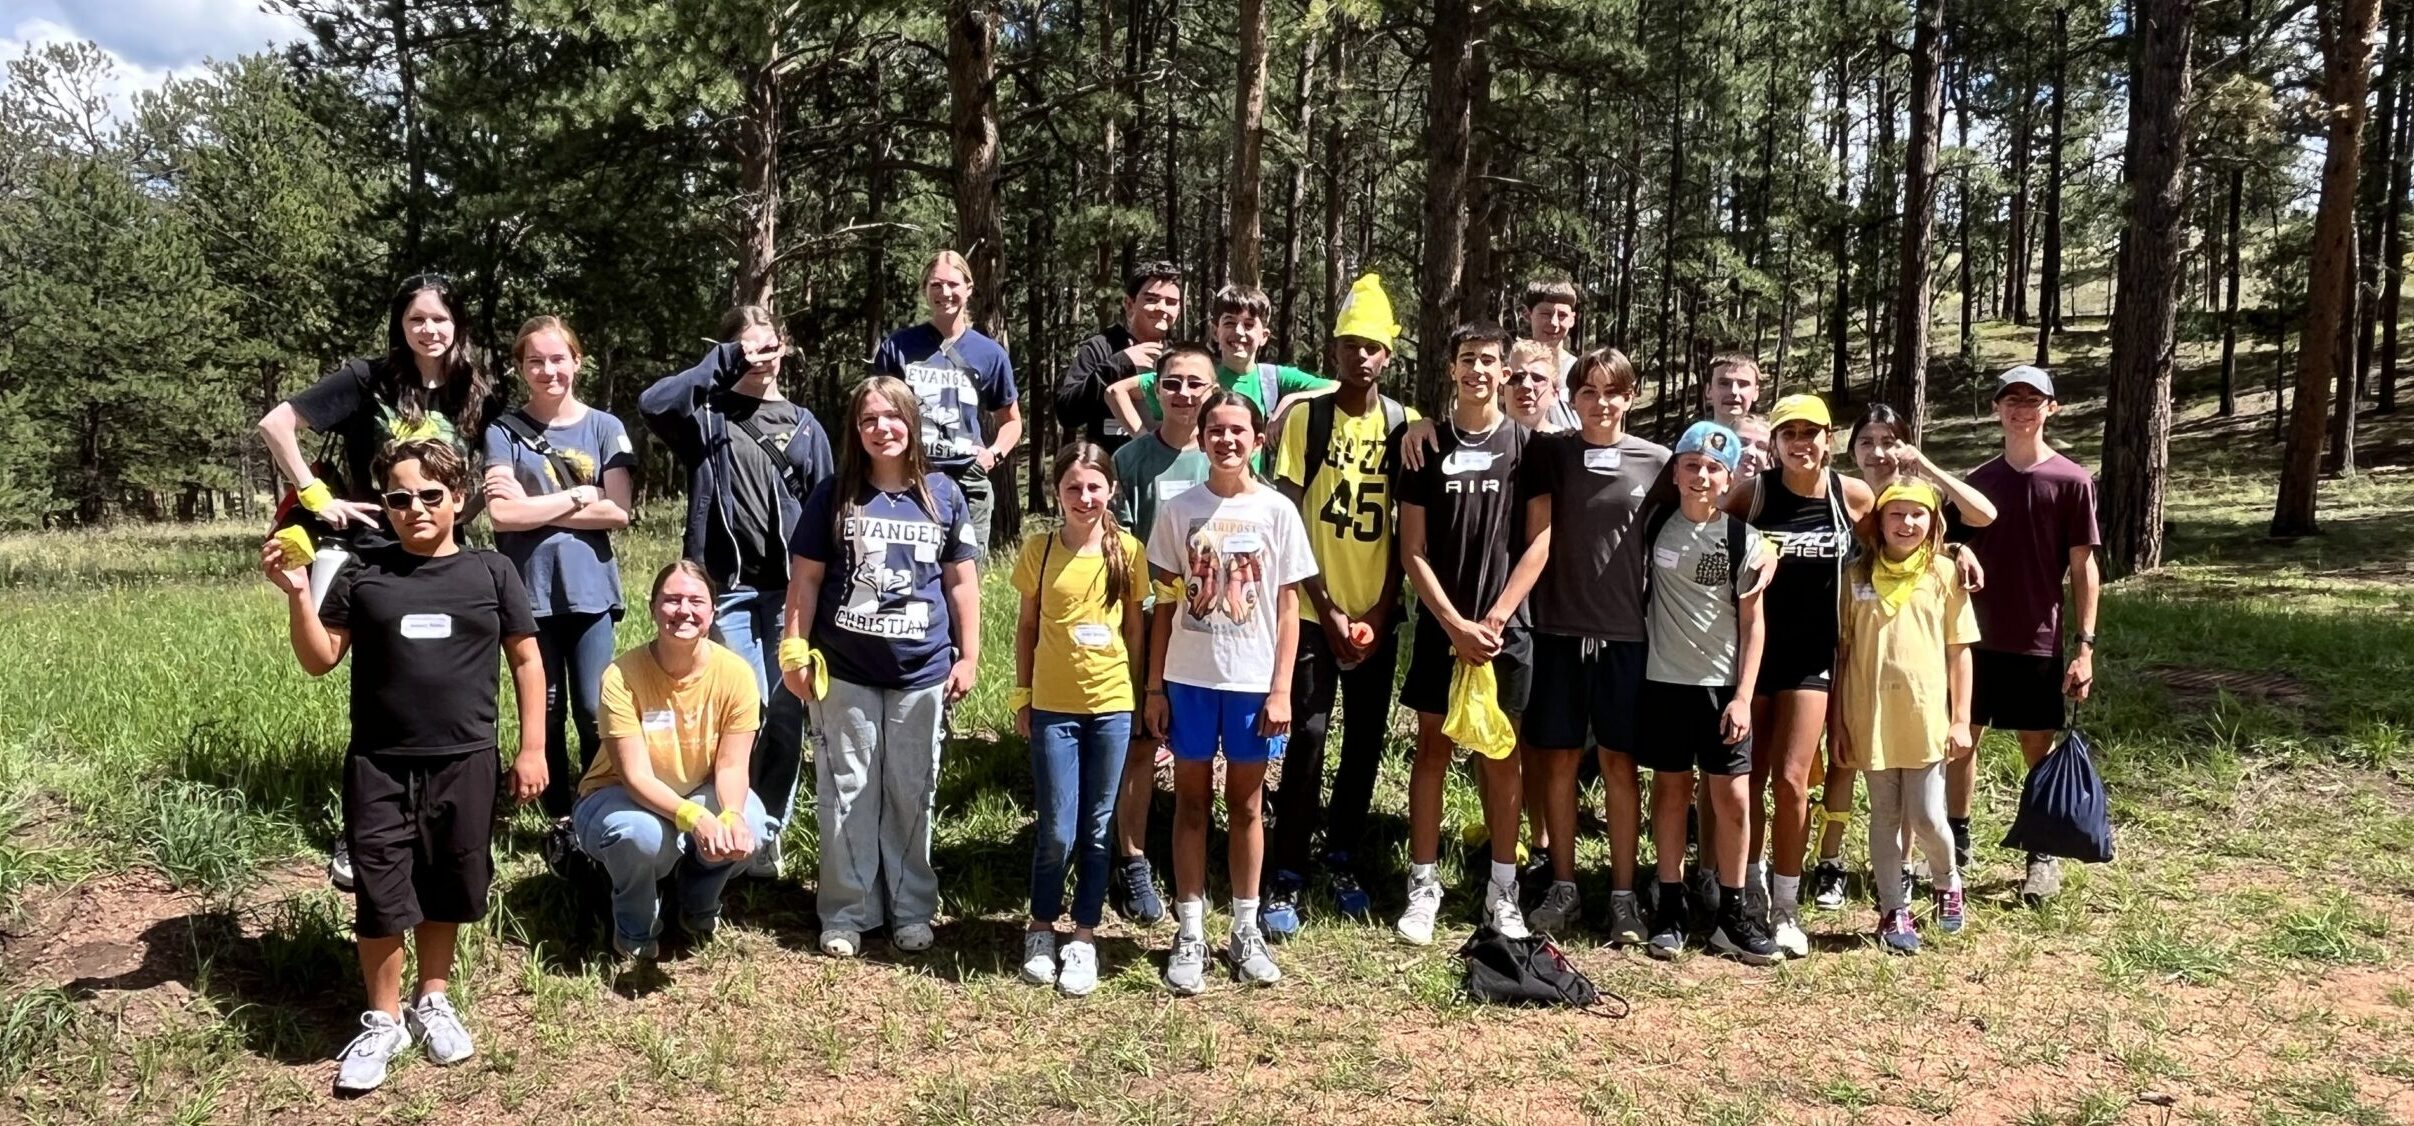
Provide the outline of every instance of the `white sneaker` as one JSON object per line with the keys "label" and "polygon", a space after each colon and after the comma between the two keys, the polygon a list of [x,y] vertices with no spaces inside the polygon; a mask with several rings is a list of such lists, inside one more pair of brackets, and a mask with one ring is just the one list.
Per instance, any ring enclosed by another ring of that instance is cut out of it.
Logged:
{"label": "white sneaker", "polygon": [[1565,933],[1577,925],[1581,917],[1581,899],[1575,883],[1554,881],[1542,902],[1526,920],[1531,929],[1554,935]]}
{"label": "white sneaker", "polygon": [[856,955],[861,948],[861,936],[859,932],[848,930],[823,930],[819,937],[819,946],[823,953],[832,957],[850,958]]}
{"label": "white sneaker", "polygon": [[331,885],[341,891],[350,892],[355,889],[355,873],[347,837],[338,837],[332,847],[326,870]]}
{"label": "white sneaker", "polygon": [[1271,958],[1263,933],[1258,927],[1235,928],[1231,935],[1228,952],[1236,977],[1243,983],[1264,986],[1273,985],[1281,980],[1281,971]]}
{"label": "white sneaker", "polygon": [[360,1020],[363,1030],[339,1053],[339,1073],[334,1086],[339,1091],[357,1093],[374,1090],[385,1082],[391,1061],[412,1047],[412,1037],[404,1025],[380,1011],[371,1010],[362,1014]]}
{"label": "white sneaker", "polygon": [[403,1009],[403,1023],[431,1060],[440,1065],[453,1065],[469,1059],[475,1052],[474,1045],[457,1013],[443,992],[424,995],[413,1005]]}
{"label": "white sneaker", "polygon": [[911,953],[926,951],[934,944],[935,937],[932,927],[925,923],[913,923],[894,926],[891,936],[893,945],[900,951]]}
{"label": "white sneaker", "polygon": [[1027,984],[1046,985],[1056,982],[1058,975],[1058,969],[1055,936],[1053,930],[1026,931],[1024,938],[1024,959],[1021,969],[1021,977]]}
{"label": "white sneaker", "polygon": [[1504,937],[1512,939],[1523,939],[1529,937],[1530,931],[1518,902],[1518,889],[1514,882],[1506,884],[1489,882],[1487,888],[1485,917],[1488,923]]}
{"label": "white sneaker", "polygon": [[1419,883],[1412,877],[1409,885],[1407,908],[1396,924],[1396,933],[1411,945],[1423,946],[1431,944],[1443,893],[1438,879]]}
{"label": "white sneaker", "polygon": [[1168,987],[1177,995],[1192,996],[1205,990],[1204,969],[1207,957],[1207,948],[1203,939],[1177,935],[1175,945],[1168,960],[1165,978]]}
{"label": "white sneaker", "polygon": [[1779,951],[1789,958],[1805,958],[1810,950],[1807,935],[1799,923],[1799,904],[1783,904],[1774,906],[1771,931]]}
{"label": "white sneaker", "polygon": [[1098,963],[1096,950],[1093,943],[1076,939],[1066,944],[1061,951],[1061,965],[1056,976],[1056,985],[1063,995],[1075,997],[1086,996],[1094,990],[1098,982]]}

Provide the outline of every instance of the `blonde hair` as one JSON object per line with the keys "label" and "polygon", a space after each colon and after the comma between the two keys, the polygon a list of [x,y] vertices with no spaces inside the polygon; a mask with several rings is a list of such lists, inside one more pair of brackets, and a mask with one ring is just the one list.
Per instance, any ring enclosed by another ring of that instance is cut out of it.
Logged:
{"label": "blonde hair", "polygon": [[518,331],[513,347],[512,356],[515,364],[524,363],[526,346],[534,336],[548,331],[557,333],[562,337],[574,359],[583,361],[585,354],[577,335],[562,318],[552,315],[540,315],[525,321]]}
{"label": "blonde hair", "polygon": [[923,282],[927,283],[932,273],[942,265],[950,266],[962,275],[968,285],[973,284],[974,273],[967,259],[953,248],[940,248],[928,260],[922,275]]}
{"label": "blonde hair", "polygon": [[1537,340],[1528,338],[1516,340],[1511,347],[1507,359],[1507,367],[1516,369],[1532,363],[1547,362],[1556,367],[1557,356],[1555,347]]}

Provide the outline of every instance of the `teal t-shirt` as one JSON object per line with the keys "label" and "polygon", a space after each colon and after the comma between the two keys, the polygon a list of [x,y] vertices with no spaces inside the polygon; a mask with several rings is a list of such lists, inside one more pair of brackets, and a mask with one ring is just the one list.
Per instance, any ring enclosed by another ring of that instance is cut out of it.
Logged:
{"label": "teal t-shirt", "polygon": [[1118,486],[1112,509],[1118,523],[1125,529],[1153,529],[1156,511],[1162,502],[1171,500],[1206,480],[1209,468],[1204,455],[1196,446],[1178,451],[1152,433],[1135,438],[1116,451],[1113,457]]}
{"label": "teal t-shirt", "polygon": [[[1330,388],[1337,385],[1335,381],[1290,366],[1270,363],[1258,363],[1243,372],[1234,372],[1219,362],[1214,371],[1220,387],[1238,392],[1256,402],[1270,423],[1275,406],[1284,397],[1298,392]],[[1152,371],[1141,373],[1139,387],[1146,417],[1152,421],[1160,421],[1164,415],[1155,390],[1156,374]]]}

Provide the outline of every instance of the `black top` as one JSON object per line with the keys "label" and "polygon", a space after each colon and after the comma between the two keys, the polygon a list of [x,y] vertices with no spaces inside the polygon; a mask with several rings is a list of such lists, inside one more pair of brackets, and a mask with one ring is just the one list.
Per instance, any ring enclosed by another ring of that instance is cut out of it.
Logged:
{"label": "black top", "polygon": [[1054,399],[1054,409],[1061,428],[1068,433],[1078,428],[1080,435],[1111,453],[1132,438],[1113,417],[1104,397],[1108,386],[1139,373],[1122,353],[1136,342],[1127,326],[1118,322],[1079,344]]}
{"label": "black top", "polygon": [[[1503,592],[1524,540],[1519,471],[1532,431],[1506,418],[1482,437],[1464,435],[1446,418],[1436,431],[1439,448],[1429,453],[1420,469],[1401,473],[1397,500],[1424,509],[1426,559],[1458,615],[1479,621]],[[1510,620],[1521,627],[1528,619],[1522,603]]]}
{"label": "black top", "polygon": [[714,395],[714,405],[732,426],[729,445],[731,469],[730,504],[713,507],[706,565],[710,574],[734,577],[736,586],[758,590],[784,587],[788,580],[786,549],[780,517],[781,492],[788,488],[770,450],[785,450],[800,421],[799,407],[787,400],[767,400],[723,390]]}
{"label": "black top", "polygon": [[[340,496],[354,501],[374,501],[377,488],[370,469],[378,451],[395,438],[421,432],[449,440],[469,461],[476,462],[486,428],[503,412],[505,400],[499,385],[480,406],[467,433],[457,431],[452,416],[432,411],[423,417],[415,431],[377,391],[382,360],[355,359],[286,400],[302,422],[316,433],[337,436],[343,447]],[[474,489],[470,491],[473,509],[483,491]]]}
{"label": "black top", "polygon": [[505,638],[532,635],[536,628],[522,582],[510,560],[495,551],[464,549],[450,556],[423,557],[398,547],[382,547],[357,554],[327,591],[319,616],[327,628],[349,630],[353,663],[350,700],[351,752],[358,754],[444,755],[496,747],[497,655]]}
{"label": "black top", "polygon": [[1843,510],[1842,480],[1828,470],[1828,497],[1801,497],[1786,487],[1782,472],[1772,471],[1759,476],[1757,511],[1749,521],[1777,550],[1777,570],[1763,595],[1769,652],[1808,657],[1823,646],[1831,655],[1838,635],[1837,594],[1841,565],[1852,553],[1852,535]]}

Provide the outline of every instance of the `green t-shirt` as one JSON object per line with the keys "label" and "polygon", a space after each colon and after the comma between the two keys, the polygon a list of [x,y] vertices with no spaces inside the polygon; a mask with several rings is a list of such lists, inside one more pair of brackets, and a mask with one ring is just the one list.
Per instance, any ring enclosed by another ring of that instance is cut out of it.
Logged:
{"label": "green t-shirt", "polygon": [[1119,525],[1142,535],[1153,527],[1158,506],[1205,481],[1209,472],[1206,459],[1196,446],[1177,451],[1152,432],[1133,439],[1115,452],[1113,460],[1119,485],[1111,507]]}
{"label": "green t-shirt", "polygon": [[[1236,373],[1219,362],[1214,371],[1220,387],[1238,392],[1256,402],[1270,423],[1275,406],[1282,398],[1294,393],[1335,387],[1337,382],[1287,365],[1256,363],[1248,370]],[[1152,371],[1140,374],[1139,388],[1145,414],[1150,421],[1160,421],[1164,415],[1155,390],[1156,374]]]}

